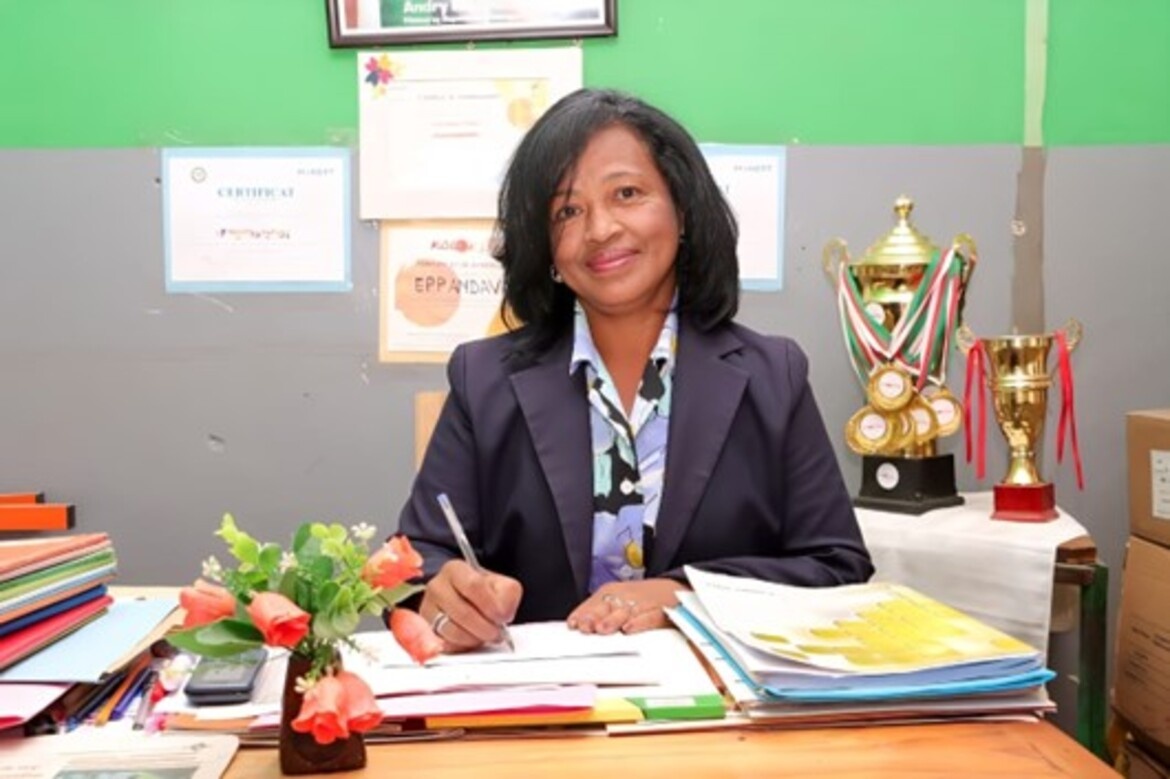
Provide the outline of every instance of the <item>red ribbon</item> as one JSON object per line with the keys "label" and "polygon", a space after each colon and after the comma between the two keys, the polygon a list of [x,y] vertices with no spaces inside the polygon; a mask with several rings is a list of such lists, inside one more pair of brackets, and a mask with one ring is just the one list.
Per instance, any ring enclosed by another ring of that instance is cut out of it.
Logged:
{"label": "red ribbon", "polygon": [[1057,446],[1057,464],[1062,462],[1066,429],[1070,432],[1071,447],[1074,460],[1078,489],[1084,490],[1084,479],[1076,426],[1073,375],[1070,357],[1071,350],[1068,344],[1066,335],[1063,330],[1056,330],[1055,335],[1058,344],[1059,368],[1062,394],[1061,411],[1058,425]]}
{"label": "red ribbon", "polygon": [[972,433],[973,419],[971,393],[973,380],[978,394],[979,416],[976,451],[976,477],[983,480],[985,473],[986,431],[986,401],[984,369],[985,356],[981,341],[976,341],[967,354],[967,363],[964,398],[966,461],[970,464],[972,457]]}

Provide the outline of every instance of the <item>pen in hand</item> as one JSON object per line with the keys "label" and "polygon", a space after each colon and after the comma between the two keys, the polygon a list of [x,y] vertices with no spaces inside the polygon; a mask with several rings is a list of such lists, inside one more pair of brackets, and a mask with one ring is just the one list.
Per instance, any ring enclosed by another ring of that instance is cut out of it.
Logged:
{"label": "pen in hand", "polygon": [[[465,562],[477,572],[484,572],[467,537],[464,529],[446,493],[440,493],[437,498],[445,518],[456,541]],[[500,643],[510,650],[514,650],[514,643],[506,625],[500,625]]]}

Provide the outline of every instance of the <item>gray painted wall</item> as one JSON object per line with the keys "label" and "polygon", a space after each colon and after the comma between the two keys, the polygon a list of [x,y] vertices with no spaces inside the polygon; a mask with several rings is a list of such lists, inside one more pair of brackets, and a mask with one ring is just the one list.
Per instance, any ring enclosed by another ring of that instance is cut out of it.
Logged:
{"label": "gray painted wall", "polygon": [[[186,583],[196,574],[200,560],[223,549],[210,532],[227,510],[260,537],[281,538],[300,520],[368,521],[391,532],[413,471],[412,394],[445,386],[442,367],[377,363],[377,244],[375,226],[355,222],[352,294],[192,296],[164,294],[158,151],[130,150],[0,152],[0,490],[44,490],[50,499],[76,503],[79,530],[107,530],[115,539],[122,583]],[[1170,274],[1159,240],[1170,195],[1170,147],[1059,148],[1049,151],[1045,212],[1047,327],[1076,315],[1085,325],[1086,338],[1076,353],[1078,415],[1088,486],[1077,492],[1069,463],[1057,470],[1052,455],[1056,406],[1051,408],[1043,473],[1056,481],[1060,503],[1089,529],[1114,572],[1110,612],[1115,613],[1127,522],[1124,414],[1129,409],[1170,406],[1170,367],[1163,342],[1170,320],[1165,301]],[[1016,147],[792,147],[789,154],[784,291],[745,294],[740,320],[753,328],[794,336],[812,357],[812,382],[850,484],[858,483],[859,459],[845,449],[839,431],[864,398],[850,371],[837,327],[834,297],[821,269],[821,246],[839,235],[858,253],[891,226],[891,200],[903,191],[916,198],[915,224],[943,246],[960,230],[975,236],[982,254],[968,292],[967,319],[980,335],[1003,334],[1011,329],[1012,221],[1021,152]],[[969,467],[959,469],[961,489],[989,489],[1005,463],[1001,436],[990,430],[989,479],[978,486]],[[952,358],[950,387],[962,390],[962,360]],[[943,451],[962,452],[961,435],[944,442]]]}

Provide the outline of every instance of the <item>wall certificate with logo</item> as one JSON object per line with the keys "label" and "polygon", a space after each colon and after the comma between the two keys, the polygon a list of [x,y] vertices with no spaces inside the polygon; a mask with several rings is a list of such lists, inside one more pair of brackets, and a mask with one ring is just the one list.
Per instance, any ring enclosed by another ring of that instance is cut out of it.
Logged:
{"label": "wall certificate with logo", "polygon": [[503,332],[504,326],[500,311],[503,283],[501,266],[489,253],[492,224],[488,219],[455,222],[383,222],[380,233],[381,303],[379,359],[383,361],[444,362],[459,343]]}
{"label": "wall certificate with logo", "polygon": [[238,148],[179,148],[163,150],[162,169],[166,287],[167,292],[246,292],[347,291],[351,288],[350,265],[350,151],[345,148]]}
{"label": "wall certificate with logo", "polygon": [[560,98],[582,85],[582,53],[579,46],[557,48],[429,51],[372,51],[359,53],[356,70],[359,113],[360,214],[362,219],[493,218],[501,179],[515,146],[545,110]]}

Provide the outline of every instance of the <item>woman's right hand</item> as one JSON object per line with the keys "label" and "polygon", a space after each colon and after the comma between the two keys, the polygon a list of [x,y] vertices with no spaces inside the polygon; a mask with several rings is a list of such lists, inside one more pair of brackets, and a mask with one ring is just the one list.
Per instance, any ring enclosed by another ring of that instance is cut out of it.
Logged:
{"label": "woman's right hand", "polygon": [[465,651],[498,641],[501,637],[501,626],[509,624],[514,619],[523,591],[522,585],[516,580],[500,574],[477,570],[462,560],[451,560],[444,564],[437,574],[427,583],[419,611],[451,652]]}

